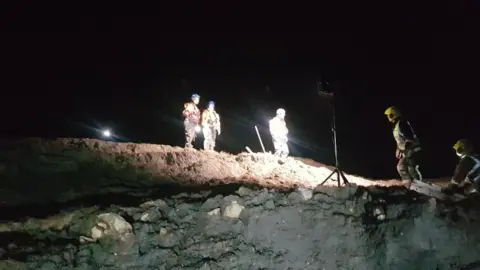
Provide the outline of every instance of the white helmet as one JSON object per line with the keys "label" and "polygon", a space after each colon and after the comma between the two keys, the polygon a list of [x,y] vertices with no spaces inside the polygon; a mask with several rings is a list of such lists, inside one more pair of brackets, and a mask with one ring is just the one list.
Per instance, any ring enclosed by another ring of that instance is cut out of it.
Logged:
{"label": "white helmet", "polygon": [[283,115],[284,116],[286,112],[283,108],[279,108],[278,110],[277,108],[276,114],[279,115]]}

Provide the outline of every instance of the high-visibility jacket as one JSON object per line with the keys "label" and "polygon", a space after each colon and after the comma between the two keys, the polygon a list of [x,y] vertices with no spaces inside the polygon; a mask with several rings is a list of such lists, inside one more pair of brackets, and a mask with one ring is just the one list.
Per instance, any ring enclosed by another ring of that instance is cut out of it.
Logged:
{"label": "high-visibility jacket", "polygon": [[185,120],[194,123],[199,123],[200,121],[200,115],[201,117],[200,111],[196,105],[196,104],[192,102],[189,102],[184,104],[183,116],[185,117]]}
{"label": "high-visibility jacket", "polygon": [[284,120],[279,117],[276,116],[269,121],[269,127],[271,135],[275,137],[283,137],[287,136],[288,132],[288,129]]}

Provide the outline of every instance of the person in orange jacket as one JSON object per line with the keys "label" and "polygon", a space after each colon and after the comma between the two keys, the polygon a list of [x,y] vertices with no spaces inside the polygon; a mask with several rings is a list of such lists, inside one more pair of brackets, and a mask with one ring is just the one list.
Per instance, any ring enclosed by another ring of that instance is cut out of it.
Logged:
{"label": "person in orange jacket", "polygon": [[191,97],[191,102],[184,103],[184,108],[183,112],[185,132],[186,143],[185,144],[185,148],[193,148],[193,143],[196,138],[196,134],[201,131],[200,124],[201,113],[197,106],[200,100],[200,96],[197,94],[193,94]]}

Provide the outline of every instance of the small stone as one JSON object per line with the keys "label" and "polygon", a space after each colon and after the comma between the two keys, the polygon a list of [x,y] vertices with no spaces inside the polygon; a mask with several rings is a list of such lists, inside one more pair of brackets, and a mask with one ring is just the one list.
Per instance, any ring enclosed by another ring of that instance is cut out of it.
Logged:
{"label": "small stone", "polygon": [[244,197],[242,196],[247,196],[251,194],[252,192],[252,190],[248,188],[242,187],[240,187],[236,192],[238,195]]}
{"label": "small stone", "polygon": [[224,216],[231,218],[238,218],[245,207],[241,205],[239,205],[236,201],[232,201],[231,204],[226,207],[224,211]]}
{"label": "small stone", "polygon": [[144,221],[149,221],[150,220],[149,215],[150,214],[146,213],[142,215],[140,219],[140,220],[146,222]]}
{"label": "small stone", "polygon": [[299,188],[298,187],[298,192],[301,194],[303,199],[306,200],[310,200],[313,196],[313,191],[309,189],[305,188],[301,188],[303,187]]}
{"label": "small stone", "polygon": [[166,236],[164,235],[168,234],[168,230],[167,229],[162,227],[160,230],[160,236]]}
{"label": "small stone", "polygon": [[275,205],[273,201],[272,200],[268,200],[265,205],[265,208],[271,210],[275,209]]}
{"label": "small stone", "polygon": [[217,209],[214,209],[210,211],[207,213],[209,217],[210,216],[219,215],[220,213],[220,208],[215,208]]}
{"label": "small stone", "polygon": [[207,263],[206,263],[200,268],[198,269],[200,270],[210,270],[211,269]]}

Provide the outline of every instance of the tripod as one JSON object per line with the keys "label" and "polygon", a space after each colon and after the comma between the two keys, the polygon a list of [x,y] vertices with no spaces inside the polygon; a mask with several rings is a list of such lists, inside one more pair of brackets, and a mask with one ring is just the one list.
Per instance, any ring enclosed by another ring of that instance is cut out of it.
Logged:
{"label": "tripod", "polygon": [[331,99],[332,121],[332,128],[334,148],[335,162],[335,168],[330,175],[326,177],[324,181],[320,183],[320,185],[324,185],[324,183],[330,179],[334,174],[337,174],[337,182],[339,188],[341,185],[340,179],[342,179],[344,185],[349,185],[350,183],[349,182],[340,168],[338,158],[337,138],[336,135],[336,121],[335,112],[334,99],[334,95],[332,92],[328,93],[329,92],[320,91],[321,82],[320,84],[319,82],[319,95],[322,97],[327,97]]}

